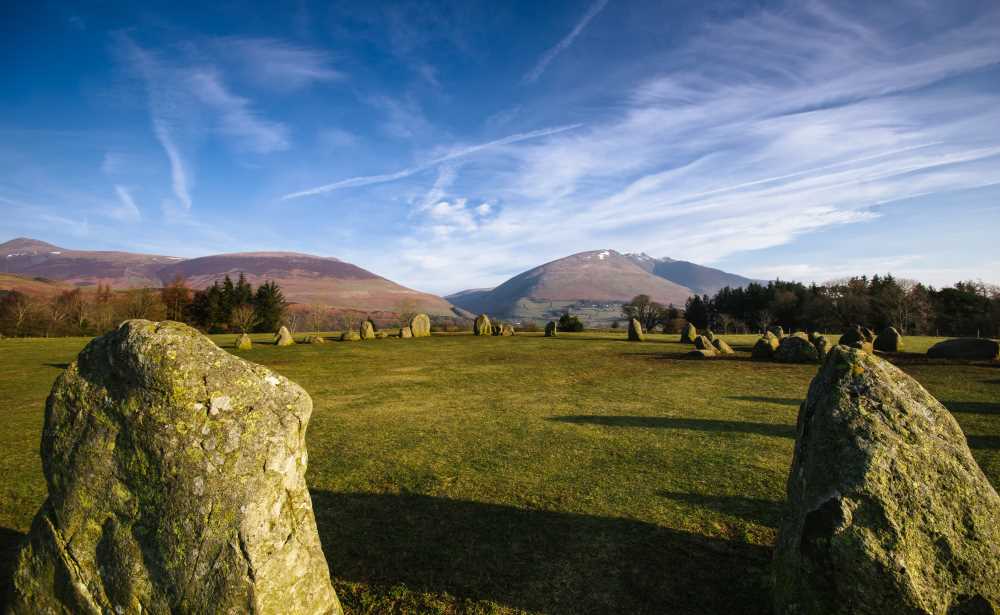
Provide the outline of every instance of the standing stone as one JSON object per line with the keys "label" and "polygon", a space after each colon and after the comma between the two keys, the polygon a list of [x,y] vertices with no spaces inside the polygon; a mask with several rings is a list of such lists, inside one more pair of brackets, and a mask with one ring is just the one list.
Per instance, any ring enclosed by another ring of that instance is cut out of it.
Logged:
{"label": "standing stone", "polygon": [[717,337],[711,342],[718,354],[727,355],[732,355],[736,353],[734,351],[729,344],[719,337]]}
{"label": "standing stone", "polygon": [[772,325],[767,328],[767,331],[771,333],[780,340],[785,336],[784,330],[782,326],[778,325]]}
{"label": "standing stone", "polygon": [[515,330],[513,325],[507,324],[503,324],[501,327],[501,331],[500,336],[515,336]]}
{"label": "standing stone", "polygon": [[237,338],[234,345],[237,350],[248,350],[252,349],[252,341],[249,335],[242,333]]}
{"label": "standing stone", "polygon": [[698,336],[697,330],[692,323],[687,323],[682,329],[680,339],[680,343],[685,343],[694,344],[694,339]]}
{"label": "standing stone", "polygon": [[830,349],[830,345],[828,340],[825,336],[819,335],[814,338],[813,342],[818,354],[819,360],[824,360]]}
{"label": "standing stone", "polygon": [[854,326],[842,335],[839,340],[838,345],[843,345],[863,350],[869,353],[873,352],[873,347],[872,340],[869,339],[868,330],[858,326]]}
{"label": "standing stone", "polygon": [[280,346],[287,346],[294,345],[295,341],[286,326],[281,326],[279,330],[275,335],[275,345]]}
{"label": "standing stone", "polygon": [[493,336],[500,336],[502,332],[502,325],[499,321],[491,324],[491,331]]}
{"label": "standing stone", "polygon": [[330,580],[305,479],[307,458],[305,435],[312,408],[311,398],[301,387],[283,377],[222,350],[195,330],[181,323],[132,320],[91,342],[57,379],[47,400],[41,452],[49,494],[17,559],[10,613],[278,613],[339,615],[342,611]]}
{"label": "standing stone", "polygon": [[799,412],[794,456],[787,484],[787,512],[780,528],[774,558],[774,595],[777,614],[843,615],[995,613],[1000,606],[1000,498],[972,457],[965,436],[952,415],[917,382],[885,360],[850,347],[838,346],[832,350],[813,382]]}
{"label": "standing stone", "polygon": [[322,336],[318,335],[309,335],[305,338],[304,342],[310,344],[324,344],[325,340]]}
{"label": "standing stone", "polygon": [[637,319],[633,318],[629,321],[628,332],[628,341],[644,341],[644,335],[641,324]]}
{"label": "standing stone", "polygon": [[557,325],[555,321],[549,321],[546,325],[544,335],[546,337],[553,337],[557,336],[558,331],[557,329]]}
{"label": "standing stone", "polygon": [[414,316],[411,320],[410,325],[410,329],[413,337],[429,337],[431,334],[431,324],[429,316],[422,313]]}
{"label": "standing stone", "polygon": [[710,350],[714,352],[715,348],[711,341],[708,337],[704,335],[700,335],[695,338],[694,343],[695,349],[702,350]]}
{"label": "standing stone", "polygon": [[488,336],[492,335],[492,328],[489,317],[485,314],[481,314],[474,320],[473,334],[479,336]]}
{"label": "standing stone", "polygon": [[874,342],[873,346],[874,350],[878,350],[884,352],[902,352],[903,348],[903,344],[902,335],[895,328],[890,326],[879,333]]}
{"label": "standing stone", "polygon": [[708,329],[702,334],[711,342],[715,342],[716,336],[712,330]]}
{"label": "standing stone", "polygon": [[956,338],[939,342],[926,351],[928,356],[934,358],[981,360],[993,360],[1000,359],[1000,342],[991,339],[981,338]]}
{"label": "standing stone", "polygon": [[778,338],[772,333],[768,331],[756,342],[751,351],[751,359],[756,360],[771,360],[775,352],[779,346]]}
{"label": "standing stone", "polygon": [[774,352],[774,360],[785,363],[814,363],[819,361],[819,353],[813,344],[803,337],[795,335],[792,335],[782,338],[777,349]]}
{"label": "standing stone", "polygon": [[342,341],[361,341],[361,337],[359,333],[355,331],[346,331],[341,334],[340,339]]}
{"label": "standing stone", "polygon": [[359,331],[359,335],[362,340],[368,340],[375,339],[375,329],[373,321],[368,318],[361,323]]}
{"label": "standing stone", "polygon": [[401,328],[400,334],[400,338],[407,339],[414,337],[411,327],[405,326]]}

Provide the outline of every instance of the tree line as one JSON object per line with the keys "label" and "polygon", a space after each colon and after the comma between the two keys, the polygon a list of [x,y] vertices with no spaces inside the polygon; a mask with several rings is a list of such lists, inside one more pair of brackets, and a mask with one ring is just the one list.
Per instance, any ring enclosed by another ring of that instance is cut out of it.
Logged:
{"label": "tree line", "polygon": [[272,332],[285,323],[289,316],[288,305],[278,284],[270,280],[255,288],[241,274],[235,283],[228,275],[205,290],[192,290],[181,276],[159,289],[140,288],[114,292],[109,286],[100,284],[93,290],[76,289],[64,291],[47,300],[14,290],[0,292],[0,333],[6,336],[38,336],[97,335],[112,329],[125,320],[137,318],[152,320],[174,320],[186,323],[208,332]]}
{"label": "tree line", "polygon": [[686,321],[698,327],[727,332],[758,332],[771,325],[779,325],[788,330],[838,332],[859,324],[878,330],[891,326],[908,335],[975,336],[1000,337],[1000,288],[980,282],[968,281],[940,289],[890,275],[854,277],[818,285],[776,280],[766,284],[752,283],[744,287],[725,287],[712,296],[691,296],[682,311],[674,306],[662,306],[645,295],[638,296],[622,308],[626,318],[637,318],[648,331],[660,326],[666,331],[674,331]]}

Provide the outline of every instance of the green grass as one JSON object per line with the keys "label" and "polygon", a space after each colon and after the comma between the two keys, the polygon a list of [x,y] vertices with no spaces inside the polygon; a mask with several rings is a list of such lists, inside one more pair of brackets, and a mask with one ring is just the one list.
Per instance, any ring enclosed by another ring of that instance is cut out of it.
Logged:
{"label": "green grass", "polygon": [[[816,367],[749,362],[746,355],[756,336],[724,336],[739,352],[736,357],[707,361],[684,360],[677,336],[651,335],[645,343],[627,343],[623,332],[503,338],[439,335],[430,338],[278,347],[262,344],[240,355],[273,368],[307,388],[316,404],[308,435],[310,484],[321,537],[337,590],[349,613],[769,613],[768,568],[792,452],[796,411]],[[46,495],[38,453],[45,397],[57,373],[87,342],[81,339],[0,340],[0,409],[5,427],[0,433],[0,540],[8,556]],[[952,410],[970,439],[974,455],[994,485],[1000,484],[1000,371],[995,364],[942,364],[903,356],[899,363]],[[907,338],[908,350],[925,351],[932,338]],[[234,336],[215,336],[221,346],[231,345]]]}

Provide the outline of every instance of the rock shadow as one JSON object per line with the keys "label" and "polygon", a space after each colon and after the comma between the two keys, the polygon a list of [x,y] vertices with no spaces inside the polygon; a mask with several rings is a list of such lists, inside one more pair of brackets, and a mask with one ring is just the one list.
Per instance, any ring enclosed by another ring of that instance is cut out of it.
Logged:
{"label": "rock shadow", "polygon": [[777,529],[780,522],[784,507],[784,503],[760,498],[752,498],[740,496],[718,496],[677,492],[661,491],[656,494],[664,498],[714,510],[721,513],[733,515],[757,524]]}
{"label": "rock shadow", "polygon": [[44,366],[58,369],[63,370],[69,367],[69,363],[43,363]]}
{"label": "rock shadow", "polygon": [[682,430],[695,430],[711,432],[732,432],[791,438],[795,438],[795,425],[752,422],[653,416],[582,415],[581,415],[550,417],[546,420],[576,424],[591,424],[612,427],[627,427],[656,428]]}
{"label": "rock shadow", "polygon": [[1000,450],[1000,436],[992,435],[985,435],[981,436],[973,435],[967,435],[967,440],[968,444],[971,449],[988,450]]}
{"label": "rock shadow", "polygon": [[0,527],[0,613],[5,612],[12,588],[13,575],[17,554],[26,535],[10,528]]}
{"label": "rock shadow", "polygon": [[761,396],[729,396],[725,399],[754,402],[767,403],[792,406],[799,407],[804,400],[800,398],[776,397]]}
{"label": "rock shadow", "polygon": [[1000,415],[1000,402],[960,402],[949,401],[941,403],[949,410],[954,413],[967,413],[989,415]]}
{"label": "rock shadow", "polygon": [[313,490],[312,497],[323,547],[334,579],[364,583],[387,593],[399,583],[417,592],[448,593],[461,599],[486,599],[515,608],[555,614],[600,613],[768,613],[770,600],[766,582],[771,548],[691,534],[629,519],[524,509],[515,507],[410,494],[335,493]]}

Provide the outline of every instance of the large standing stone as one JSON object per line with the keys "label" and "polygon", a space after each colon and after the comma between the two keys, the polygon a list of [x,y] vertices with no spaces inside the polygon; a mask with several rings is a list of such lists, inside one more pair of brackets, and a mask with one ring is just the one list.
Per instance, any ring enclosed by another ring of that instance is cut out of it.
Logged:
{"label": "large standing stone", "polygon": [[855,326],[850,329],[841,336],[837,345],[843,345],[860,349],[870,353],[873,352],[873,345],[869,335],[869,330],[859,326]]}
{"label": "large standing stone", "polygon": [[1000,344],[996,340],[981,338],[956,338],[940,342],[931,347],[927,352],[928,357],[939,358],[981,360],[991,360],[1000,359]]}
{"label": "large standing stone", "polygon": [[785,335],[783,327],[779,325],[774,325],[767,327],[767,331],[779,339],[782,339]]}
{"label": "large standing stone", "polygon": [[411,320],[410,325],[410,329],[413,337],[427,337],[431,335],[431,324],[430,319],[427,314],[420,313],[414,316]]}
{"label": "large standing stone", "polygon": [[633,318],[629,320],[628,333],[628,341],[644,341],[644,335],[641,324],[637,319]]}
{"label": "large standing stone", "polygon": [[241,350],[248,350],[252,349],[252,341],[249,335],[242,333],[237,338],[234,345],[236,349]]}
{"label": "large standing stone", "polygon": [[281,326],[279,330],[275,335],[275,345],[280,346],[287,346],[294,345],[295,341],[286,326]]}
{"label": "large standing stone", "polygon": [[49,494],[33,523],[29,539],[17,558],[11,613],[278,613],[341,614],[341,608],[332,587],[304,477],[307,460],[305,434],[312,408],[310,396],[294,382],[217,348],[207,337],[180,323],[133,320],[92,341],[57,379],[47,400],[41,453]]}
{"label": "large standing stone", "polygon": [[557,336],[558,331],[556,321],[550,321],[545,325],[544,337],[553,337]]}
{"label": "large standing stone", "polygon": [[510,324],[502,324],[501,329],[500,336],[515,336],[515,328]]}
{"label": "large standing stone", "polygon": [[411,328],[407,326],[403,326],[400,331],[400,338],[407,339],[414,337]]}
{"label": "large standing stone", "polygon": [[326,341],[324,337],[320,335],[309,335],[305,338],[304,342],[310,344],[324,344]]}
{"label": "large standing stone", "polygon": [[474,335],[481,336],[488,336],[492,335],[492,326],[489,317],[485,314],[481,314],[475,319],[473,329]]}
{"label": "large standing stone", "polygon": [[686,343],[693,344],[695,339],[698,335],[696,327],[692,323],[687,323],[682,329],[680,339],[680,343]]}
{"label": "large standing stone", "polygon": [[779,362],[790,363],[816,363],[819,359],[819,355],[816,348],[808,339],[795,335],[792,335],[782,338],[777,349],[774,352],[774,359]]}
{"label": "large standing stone", "polygon": [[917,382],[885,360],[853,348],[838,345],[831,352],[812,383],[799,412],[795,450],[787,485],[788,505],[775,548],[775,606],[778,614],[848,615],[994,613],[1000,605],[1000,498],[972,457],[964,435],[952,415]]}
{"label": "large standing stone", "polygon": [[884,352],[902,352],[903,348],[903,344],[902,335],[895,328],[890,326],[880,332],[874,341],[873,346],[874,350],[878,350]]}
{"label": "large standing stone", "polygon": [[374,323],[370,319],[366,319],[361,323],[359,331],[359,335],[362,340],[368,340],[375,339],[375,330]]}
{"label": "large standing stone", "polygon": [[695,349],[702,350],[710,350],[714,352],[715,348],[711,341],[706,335],[700,335],[695,338],[694,343]]}

